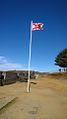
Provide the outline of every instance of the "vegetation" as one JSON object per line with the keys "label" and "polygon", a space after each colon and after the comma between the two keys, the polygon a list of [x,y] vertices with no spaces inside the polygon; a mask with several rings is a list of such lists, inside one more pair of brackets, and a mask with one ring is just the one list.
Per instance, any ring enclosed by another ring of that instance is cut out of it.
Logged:
{"label": "vegetation", "polygon": [[55,58],[55,65],[57,65],[64,68],[67,68],[67,48],[66,48],[58,54]]}
{"label": "vegetation", "polygon": [[51,73],[46,76],[51,79],[63,80],[67,80],[67,72],[58,72],[54,73]]}

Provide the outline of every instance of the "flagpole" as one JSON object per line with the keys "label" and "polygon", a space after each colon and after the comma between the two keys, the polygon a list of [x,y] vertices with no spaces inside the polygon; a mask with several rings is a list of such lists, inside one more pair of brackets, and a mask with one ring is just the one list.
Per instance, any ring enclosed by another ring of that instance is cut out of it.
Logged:
{"label": "flagpole", "polygon": [[32,45],[32,27],[33,21],[31,21],[30,32],[30,36],[29,49],[29,53],[28,66],[28,77],[27,88],[27,92],[30,92],[30,87],[31,89],[30,85],[30,81],[31,71],[30,67],[31,69],[31,57]]}

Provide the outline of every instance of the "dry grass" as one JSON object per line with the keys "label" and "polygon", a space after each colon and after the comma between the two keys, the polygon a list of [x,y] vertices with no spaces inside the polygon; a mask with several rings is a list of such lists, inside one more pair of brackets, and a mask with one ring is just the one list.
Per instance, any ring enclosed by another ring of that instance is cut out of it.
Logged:
{"label": "dry grass", "polygon": [[47,75],[49,78],[52,78],[60,80],[62,79],[63,80],[67,80],[67,72],[58,72],[54,73],[51,73]]}

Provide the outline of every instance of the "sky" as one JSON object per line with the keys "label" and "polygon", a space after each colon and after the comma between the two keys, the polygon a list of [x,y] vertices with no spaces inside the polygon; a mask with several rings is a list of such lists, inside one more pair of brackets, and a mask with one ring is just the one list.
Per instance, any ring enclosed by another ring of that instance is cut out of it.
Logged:
{"label": "sky", "polygon": [[32,19],[34,23],[40,23],[40,22],[44,24],[44,30],[34,31],[32,33],[32,53],[31,70],[47,72],[57,72],[60,67],[56,66],[55,63],[55,58],[58,54],[60,52],[65,48],[67,48],[67,0],[0,0],[0,70],[27,70],[28,68],[29,47],[30,35],[30,24]]}

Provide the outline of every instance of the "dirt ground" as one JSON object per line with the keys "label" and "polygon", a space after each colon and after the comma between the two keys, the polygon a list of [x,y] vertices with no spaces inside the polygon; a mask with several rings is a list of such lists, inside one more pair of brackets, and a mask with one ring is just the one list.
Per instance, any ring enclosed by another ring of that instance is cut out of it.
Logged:
{"label": "dirt ground", "polygon": [[[0,99],[4,99],[2,98],[10,96],[17,97],[15,101],[8,106],[0,112],[0,119],[67,119],[67,81],[60,80],[48,79],[46,76],[45,78],[34,80],[31,84],[31,92],[29,93],[26,92],[26,88],[27,84],[26,83],[18,82],[14,84],[8,85],[6,85],[2,87],[0,87]],[[34,82],[36,83],[33,83]]]}

